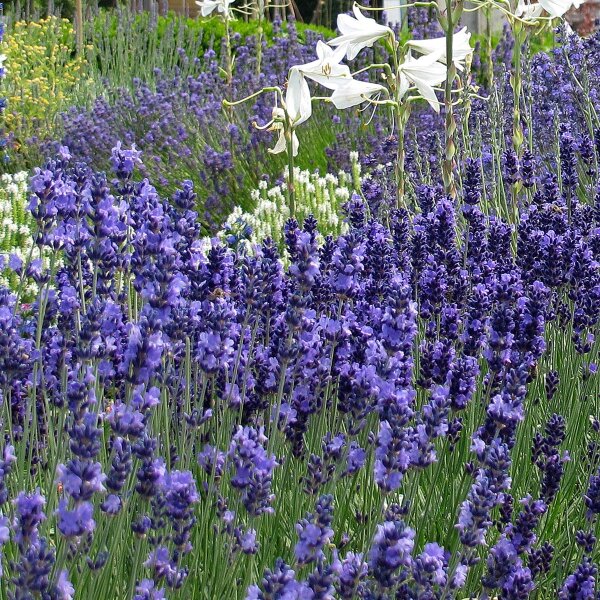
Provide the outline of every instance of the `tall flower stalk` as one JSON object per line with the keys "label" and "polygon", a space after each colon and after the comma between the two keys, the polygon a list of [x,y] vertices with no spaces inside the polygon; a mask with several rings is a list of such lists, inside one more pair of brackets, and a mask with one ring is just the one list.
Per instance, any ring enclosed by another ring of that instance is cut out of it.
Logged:
{"label": "tall flower stalk", "polygon": [[233,56],[231,42],[231,22],[234,18],[231,5],[233,0],[195,0],[200,10],[202,17],[208,17],[216,11],[219,18],[223,21],[225,29],[225,75],[228,86],[231,87],[233,79]]}
{"label": "tall flower stalk", "polygon": [[[298,98],[293,94],[289,94],[292,88],[288,87],[288,93],[284,96],[282,90],[278,87],[266,87],[240,100],[232,102],[224,99],[222,104],[229,109],[251,100],[265,93],[275,93],[275,105],[272,112],[272,119],[263,126],[254,123],[255,129],[278,132],[279,136],[274,148],[268,150],[274,154],[286,152],[287,156],[287,173],[286,196],[291,217],[295,216],[295,206],[294,159],[298,152],[299,143],[295,130],[297,126],[309,118],[311,111],[311,100],[309,95],[302,93],[302,98]],[[289,80],[292,87],[299,74],[297,73]]]}
{"label": "tall flower stalk", "polygon": [[[511,6],[510,0],[471,0],[475,6],[474,10],[480,9],[484,10],[489,23],[489,11],[492,6],[506,17],[511,28],[514,40],[512,67],[510,82],[513,93],[513,117],[512,146],[518,160],[522,157],[524,140],[521,105],[522,101],[522,65],[523,59],[522,52],[529,33],[534,28],[539,34],[556,19],[563,18],[566,12],[573,7],[578,8],[586,0],[542,0],[532,3],[527,0],[518,0],[517,6]],[[489,76],[494,75],[491,70]],[[449,4],[450,0],[445,0]]]}
{"label": "tall flower stalk", "polygon": [[[456,130],[452,109],[452,88],[457,69],[462,69],[466,57],[472,53],[466,28],[457,34],[453,34],[453,24],[457,22],[462,8],[462,0],[450,15],[446,28],[450,33],[450,39],[414,40],[402,43],[397,39],[392,29],[365,16],[357,3],[353,8],[353,15],[343,14],[338,16],[338,25],[341,35],[326,43],[319,41],[316,49],[317,59],[308,63],[293,66],[289,72],[285,103],[282,98],[283,113],[273,113],[273,119],[266,127],[280,132],[279,140],[272,152],[287,151],[290,180],[293,172],[293,158],[298,150],[294,130],[312,115],[312,100],[318,100],[333,104],[338,110],[367,104],[374,108],[385,106],[391,109],[393,127],[398,137],[395,170],[397,207],[406,207],[406,182],[404,136],[412,101],[424,98],[437,113],[440,109],[440,103],[435,93],[446,78],[445,101],[447,112],[447,161],[450,166],[445,172],[449,178],[448,189],[452,186],[452,162],[455,152],[454,134]],[[376,42],[382,43],[389,53],[391,63],[375,63],[351,74],[348,65],[341,64],[342,59],[353,60],[363,49],[373,47]],[[331,97],[311,96],[308,80],[332,91]],[[358,79],[354,76],[368,72],[379,72],[386,85]],[[266,88],[234,104],[251,99],[274,88]],[[434,2],[418,2],[419,6],[436,7]],[[293,187],[289,188],[289,197],[292,204],[294,195]],[[412,56],[412,50],[422,55],[417,58]],[[234,105],[226,101],[227,106]]]}
{"label": "tall flower stalk", "polygon": [[[457,70],[453,60],[446,60],[446,78],[444,90],[445,125],[445,149],[442,170],[445,192],[452,197],[456,197],[456,187],[454,181],[454,170],[456,149],[455,136],[457,128],[453,107],[452,90],[456,76]],[[440,16],[440,22],[445,32],[446,38],[446,57],[453,57],[454,29],[460,18],[463,7],[463,0],[445,0],[445,17]]]}
{"label": "tall flower stalk", "polygon": [[513,92],[513,129],[512,136],[513,148],[518,159],[522,156],[522,149],[524,138],[522,123],[521,106],[522,84],[522,49],[527,37],[527,32],[522,22],[514,21],[512,30],[514,38],[513,63],[513,69],[510,77],[510,81]]}

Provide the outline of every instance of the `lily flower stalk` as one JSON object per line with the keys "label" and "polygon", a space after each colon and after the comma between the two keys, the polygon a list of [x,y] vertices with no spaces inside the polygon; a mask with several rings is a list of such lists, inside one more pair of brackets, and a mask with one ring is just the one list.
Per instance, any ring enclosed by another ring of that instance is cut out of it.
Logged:
{"label": "lily flower stalk", "polygon": [[552,19],[563,18],[567,11],[573,8],[579,8],[586,0],[539,0],[535,4],[524,0],[520,0],[513,15],[508,17],[514,35],[513,70],[510,81],[513,91],[513,147],[518,158],[522,157],[524,137],[523,133],[521,109],[522,81],[521,77],[522,63],[522,48],[530,31],[534,28],[541,29],[551,24]]}
{"label": "lily flower stalk", "polygon": [[[454,178],[456,147],[455,139],[457,128],[453,107],[452,92],[457,73],[457,64],[462,66],[461,61],[473,52],[469,44],[470,35],[466,31],[466,27],[455,35],[454,28],[458,23],[463,10],[463,0],[440,0],[443,4],[439,11],[439,21],[445,33],[445,49],[443,61],[446,65],[446,71],[444,93],[445,121],[445,145],[442,172],[445,192],[452,197],[456,197],[456,189]],[[449,61],[447,57],[453,57]]]}
{"label": "lily flower stalk", "polygon": [[[341,35],[328,42],[349,60],[355,58],[362,49],[371,47],[378,42],[383,43],[391,54],[393,65],[371,65],[373,69],[383,69],[386,87],[376,83],[356,81],[344,74],[333,81],[329,80],[326,86],[334,90],[330,100],[337,108],[347,108],[367,101],[375,105],[382,103],[378,98],[384,95],[389,97],[383,103],[391,107],[394,118],[394,128],[398,143],[395,170],[398,206],[405,205],[405,152],[404,143],[405,129],[410,113],[411,102],[416,96],[425,99],[435,111],[439,112],[440,104],[436,96],[436,87],[444,81],[446,70],[444,63],[447,55],[444,40],[414,40],[405,45],[400,44],[391,29],[364,15],[362,10],[369,10],[354,4],[352,15],[343,14],[338,16],[338,28]],[[458,35],[457,47],[463,51],[451,57],[461,69],[464,64],[464,58],[472,51],[469,46],[469,35],[464,28]],[[411,50],[423,56],[412,57]],[[417,93],[408,96],[411,89]],[[321,80],[312,79],[325,85]]]}
{"label": "lily flower stalk", "polygon": [[296,69],[290,70],[287,90],[285,96],[279,87],[266,87],[246,97],[236,101],[223,100],[223,104],[226,109],[231,109],[236,106],[254,99],[265,93],[275,93],[276,98],[271,120],[263,126],[254,123],[255,128],[264,131],[277,132],[278,136],[274,147],[268,150],[271,154],[287,153],[288,173],[286,192],[286,197],[291,217],[295,217],[295,205],[294,160],[298,153],[299,147],[299,140],[296,133],[296,128],[309,119],[312,113],[312,101],[309,88],[302,74]]}
{"label": "lily flower stalk", "polygon": [[413,88],[417,90],[422,98],[428,102],[434,111],[439,112],[440,108],[434,88],[443,82],[446,70],[443,64],[438,61],[442,58],[442,54],[439,50],[416,59],[411,56],[410,51],[403,62],[397,61],[395,65],[396,73],[395,84],[393,90],[396,102],[395,111],[395,126],[398,142],[395,169],[395,175],[397,187],[397,206],[399,207],[405,203],[404,199],[406,183],[405,170],[405,130],[410,115],[411,105],[405,98],[409,90]]}
{"label": "lily flower stalk", "polygon": [[[464,28],[453,35],[453,28],[459,19],[463,0],[459,0],[446,20],[451,39],[417,40],[402,44],[398,41],[392,29],[363,14],[368,9],[354,4],[352,14],[339,14],[337,23],[340,35],[327,43],[319,41],[316,46],[316,60],[292,66],[289,72],[285,100],[279,90],[280,104],[274,109],[272,121],[262,128],[279,133],[272,153],[286,152],[288,159],[288,197],[292,216],[294,212],[294,158],[298,152],[299,143],[295,131],[297,127],[307,121],[312,116],[312,103],[317,100],[331,103],[338,109],[352,108],[364,104],[375,108],[384,106],[392,111],[393,129],[398,141],[395,169],[398,206],[406,206],[405,195],[406,183],[404,137],[412,102],[423,99],[438,113],[441,105],[436,93],[446,79],[446,114],[449,131],[446,157],[451,165],[455,151],[453,137],[456,127],[452,113],[452,86],[457,70],[463,70],[472,51],[469,32]],[[391,63],[373,64],[353,74],[343,60],[353,60],[363,49],[372,47],[377,43],[383,44],[391,55]],[[357,79],[353,76],[367,72],[379,72],[382,82]],[[329,96],[311,96],[310,82],[331,91]],[[272,88],[266,88],[244,100],[249,99]]]}
{"label": "lily flower stalk", "polygon": [[512,137],[513,147],[518,159],[522,158],[524,141],[521,106],[522,84],[521,72],[522,68],[522,48],[530,31],[537,30],[539,34],[545,27],[551,26],[554,19],[561,18],[572,8],[578,8],[587,0],[537,0],[533,3],[529,0],[518,0],[516,4],[505,2],[498,0],[472,0],[478,7],[487,10],[491,5],[505,15],[511,27],[514,39],[513,66],[510,81],[513,92],[513,133]]}

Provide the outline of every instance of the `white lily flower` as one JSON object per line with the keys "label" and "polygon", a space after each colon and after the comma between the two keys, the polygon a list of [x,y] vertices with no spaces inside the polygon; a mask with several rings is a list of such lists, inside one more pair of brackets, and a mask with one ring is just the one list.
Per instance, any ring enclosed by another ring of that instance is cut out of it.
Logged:
{"label": "white lily flower", "polygon": [[[269,131],[279,131],[278,140],[273,148],[268,149],[268,152],[272,154],[276,154],[287,151],[287,143],[286,141],[284,123],[281,121],[275,121],[269,129]],[[294,130],[292,133],[292,152],[294,157],[297,157],[299,146],[299,141]],[[274,111],[281,111],[283,114],[283,110],[275,108]]]}
{"label": "white lily flower", "polygon": [[334,89],[337,84],[337,78],[343,77],[347,78],[351,77],[349,66],[340,64],[346,53],[346,49],[345,45],[341,45],[335,50],[319,39],[316,46],[317,60],[309,63],[292,67],[297,70],[305,77],[312,80],[329,89]]}
{"label": "white lily flower", "polygon": [[440,53],[435,54],[433,53],[414,59],[408,54],[406,61],[399,66],[400,90],[400,97],[404,96],[412,84],[416,87],[422,97],[426,99],[427,101],[436,112],[439,112],[439,103],[435,95],[434,86],[441,84],[446,78],[446,68],[442,63],[438,62],[440,58]]}
{"label": "white lily flower", "polygon": [[338,84],[330,98],[331,102],[339,109],[343,109],[358,105],[366,101],[375,95],[385,91],[384,87],[378,84],[351,79],[347,79],[339,78]]}
{"label": "white lily flower", "polygon": [[535,4],[528,4],[521,0],[514,15],[526,19],[534,19],[542,15],[542,10],[547,12],[552,18],[558,18],[563,17],[565,13],[573,7],[578,9],[586,0],[540,0]]}
{"label": "white lily flower", "polygon": [[[469,43],[471,34],[465,27],[453,35],[453,40],[452,59],[457,69],[461,71],[464,69],[464,63],[466,58],[473,53],[473,49]],[[406,44],[421,54],[428,55],[434,53],[440,55],[439,61],[446,64],[446,37],[424,40],[410,40]]]}
{"label": "white lily flower", "polygon": [[542,5],[538,3],[532,4],[527,4],[521,0],[520,1],[515,12],[515,16],[521,18],[525,20],[531,20],[541,16],[543,9]]}
{"label": "white lily flower", "polygon": [[366,47],[372,47],[376,41],[393,33],[389,27],[378,24],[375,20],[364,16],[357,5],[355,3],[353,10],[355,17],[344,14],[338,15],[337,21],[337,25],[342,35],[330,41],[328,45],[335,46],[345,46],[347,59],[350,60],[356,57],[360,50]]}
{"label": "white lily flower", "polygon": [[319,40],[316,48],[317,60],[303,65],[297,65],[291,68],[289,73],[285,101],[286,110],[294,127],[306,121],[312,115],[312,101],[306,77],[330,89],[335,89],[341,80],[351,80],[349,66],[340,64],[346,52],[345,45],[335,50]]}
{"label": "white lily flower", "polygon": [[[287,145],[285,133],[285,129],[286,113],[284,109],[279,107],[274,107],[272,113],[273,122],[267,131],[278,131],[279,133],[278,139],[274,147],[267,151],[273,154],[276,154],[287,151]],[[294,130],[292,132],[292,152],[294,157],[297,156],[299,147],[299,141]]]}
{"label": "white lily flower", "polygon": [[276,154],[287,151],[286,131],[286,127],[291,126],[292,130],[292,150],[293,156],[297,156],[299,147],[299,141],[295,132],[296,127],[310,118],[312,111],[312,102],[308,85],[303,75],[297,68],[293,67],[290,71],[288,80],[288,84],[283,108],[277,107],[273,108],[272,117],[273,120],[268,131],[279,131],[279,136],[274,148],[268,150],[271,154]]}
{"label": "white lily flower", "polygon": [[308,120],[312,113],[312,102],[308,85],[303,75],[296,67],[291,67],[289,74],[285,100],[285,109],[291,120],[294,127]]}
{"label": "white lily flower", "polygon": [[202,17],[207,17],[216,9],[218,13],[225,15],[228,13],[231,4],[234,0],[196,0],[196,4],[200,7]]}
{"label": "white lily flower", "polygon": [[540,0],[540,3],[549,15],[555,18],[557,17],[561,17],[569,10],[573,7],[578,9],[586,0]]}

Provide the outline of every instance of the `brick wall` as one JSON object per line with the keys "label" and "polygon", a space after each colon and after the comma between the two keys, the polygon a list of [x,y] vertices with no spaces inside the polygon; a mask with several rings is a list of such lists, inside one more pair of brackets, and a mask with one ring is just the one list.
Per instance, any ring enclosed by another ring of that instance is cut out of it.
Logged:
{"label": "brick wall", "polygon": [[567,18],[572,27],[576,31],[582,36],[586,36],[598,29],[598,20],[600,17],[600,0],[588,0],[578,9],[573,9],[567,14]]}
{"label": "brick wall", "polygon": [[169,10],[191,17],[196,17],[199,12],[199,7],[196,5],[195,0],[168,0],[168,6]]}

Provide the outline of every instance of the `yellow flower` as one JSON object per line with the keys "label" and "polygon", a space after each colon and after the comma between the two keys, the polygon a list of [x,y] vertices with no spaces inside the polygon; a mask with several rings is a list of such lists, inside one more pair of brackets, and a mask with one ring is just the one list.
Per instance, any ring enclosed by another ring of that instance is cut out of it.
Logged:
{"label": "yellow flower", "polygon": [[52,137],[54,131],[42,129],[52,126],[58,113],[68,108],[72,96],[85,74],[88,65],[84,57],[74,57],[75,38],[72,26],[68,20],[49,17],[36,22],[27,23],[23,21],[18,21],[5,37],[4,52],[7,56],[8,71],[4,82],[4,94],[8,99],[8,106],[4,116],[7,129],[15,134],[16,139],[26,139],[32,135]]}

